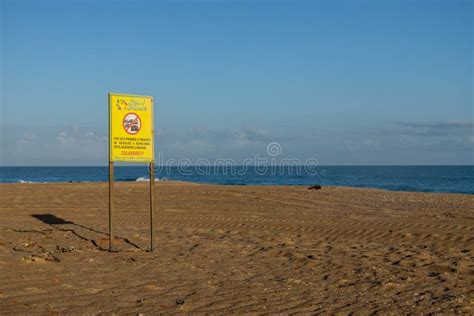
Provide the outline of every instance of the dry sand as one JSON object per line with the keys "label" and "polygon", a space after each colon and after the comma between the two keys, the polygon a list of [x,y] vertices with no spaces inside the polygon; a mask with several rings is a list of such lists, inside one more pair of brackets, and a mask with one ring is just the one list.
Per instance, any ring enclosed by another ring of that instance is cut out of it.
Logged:
{"label": "dry sand", "polygon": [[147,183],[116,183],[116,214],[117,252],[107,252],[108,194],[106,183],[76,184],[0,184],[0,313],[136,314],[201,313],[237,314],[296,313],[350,314],[451,313],[457,312],[474,313],[474,195],[387,192],[382,190],[325,187],[321,190],[308,190],[304,187],[219,186],[167,182],[156,185],[156,252],[148,253],[148,201]]}

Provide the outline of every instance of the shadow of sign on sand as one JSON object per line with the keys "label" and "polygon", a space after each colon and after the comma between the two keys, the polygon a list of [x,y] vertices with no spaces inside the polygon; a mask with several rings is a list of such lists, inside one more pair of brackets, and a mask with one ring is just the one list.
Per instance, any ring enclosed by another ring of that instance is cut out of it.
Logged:
{"label": "shadow of sign on sand", "polygon": [[[65,232],[70,232],[77,237],[85,241],[91,242],[94,247],[102,251],[109,251],[108,248],[103,247],[97,243],[95,239],[88,238],[80,234],[74,229],[62,228],[55,225],[71,225],[88,231],[94,233],[106,236],[108,236],[108,234],[95,229],[84,226],[71,221],[66,220],[53,214],[33,214],[32,217],[48,225],[57,230]],[[126,238],[119,237],[115,237],[116,240],[120,240],[132,247],[137,249],[141,249],[140,247]]]}
{"label": "shadow of sign on sand", "polygon": [[53,225],[58,225],[71,224],[75,225],[75,223],[70,221],[67,221],[63,219],[52,214],[34,214],[31,216],[41,221],[46,224]]}

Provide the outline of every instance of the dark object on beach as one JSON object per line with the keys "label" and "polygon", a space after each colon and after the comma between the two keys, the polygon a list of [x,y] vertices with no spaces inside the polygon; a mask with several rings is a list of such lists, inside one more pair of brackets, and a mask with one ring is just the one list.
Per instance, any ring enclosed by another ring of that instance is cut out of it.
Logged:
{"label": "dark object on beach", "polygon": [[34,214],[31,216],[41,221],[46,224],[54,225],[73,224],[75,223],[63,219],[52,214]]}
{"label": "dark object on beach", "polygon": [[177,305],[182,305],[186,302],[182,299],[177,299],[176,302]]}
{"label": "dark object on beach", "polygon": [[314,189],[318,190],[322,188],[321,185],[315,184],[317,185],[313,185],[309,187],[307,188],[309,189]]}

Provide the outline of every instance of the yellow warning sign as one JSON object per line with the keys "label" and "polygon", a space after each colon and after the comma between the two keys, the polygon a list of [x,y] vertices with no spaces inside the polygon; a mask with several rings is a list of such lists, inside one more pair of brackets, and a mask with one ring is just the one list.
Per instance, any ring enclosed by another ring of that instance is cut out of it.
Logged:
{"label": "yellow warning sign", "polygon": [[122,94],[109,93],[109,159],[112,163],[114,161],[129,162],[152,162],[154,159],[154,143],[153,108],[153,97],[149,96],[130,95]]}

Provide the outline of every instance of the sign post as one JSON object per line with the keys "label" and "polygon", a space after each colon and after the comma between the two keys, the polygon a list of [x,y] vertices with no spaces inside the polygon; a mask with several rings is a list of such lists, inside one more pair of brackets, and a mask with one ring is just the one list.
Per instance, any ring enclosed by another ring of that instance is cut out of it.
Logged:
{"label": "sign post", "polygon": [[112,251],[114,234],[113,227],[113,202],[114,162],[147,163],[149,167],[150,179],[150,251],[153,251],[153,238],[154,226],[153,215],[154,201],[153,197],[154,189],[154,136],[153,113],[153,97],[149,96],[145,96],[121,94],[109,93],[108,97],[109,109],[109,251]]}
{"label": "sign post", "polygon": [[150,172],[150,251],[153,251],[154,231],[153,225],[154,221],[154,194],[153,196],[154,188],[154,178],[155,180],[154,171],[154,164],[152,161],[149,166]]}
{"label": "sign post", "polygon": [[109,161],[109,251],[113,250],[112,249],[113,223],[112,217],[113,215],[113,188],[114,174],[113,161]]}

